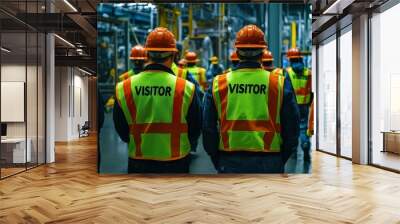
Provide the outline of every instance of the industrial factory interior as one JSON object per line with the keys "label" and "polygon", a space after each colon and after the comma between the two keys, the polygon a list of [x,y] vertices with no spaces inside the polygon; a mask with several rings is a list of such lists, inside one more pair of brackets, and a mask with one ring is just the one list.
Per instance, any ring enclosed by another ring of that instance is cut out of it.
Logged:
{"label": "industrial factory interior", "polygon": [[[0,156],[0,223],[386,223],[400,223],[400,102],[396,96],[400,94],[400,74],[397,70],[400,6],[399,0],[273,0],[261,2],[189,1],[165,1],[158,3],[146,1],[76,0],[0,0],[0,115],[1,133]],[[272,129],[256,126],[263,122],[249,118],[253,114],[266,116]],[[253,77],[267,77],[267,87],[248,83],[263,83]],[[159,82],[154,88],[140,89],[137,85]],[[264,94],[267,101],[259,104],[256,94]],[[235,152],[235,144],[250,151]],[[157,105],[158,110],[149,111],[150,105]],[[292,103],[294,110],[285,111]],[[182,167],[184,172],[174,172]]]}

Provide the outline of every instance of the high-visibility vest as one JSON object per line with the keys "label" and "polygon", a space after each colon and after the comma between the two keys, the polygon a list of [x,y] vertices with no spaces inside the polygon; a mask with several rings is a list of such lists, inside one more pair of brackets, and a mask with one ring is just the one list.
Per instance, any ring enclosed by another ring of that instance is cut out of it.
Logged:
{"label": "high-visibility vest", "polygon": [[280,115],[283,97],[284,77],[272,74],[262,68],[256,69],[247,68],[235,70],[226,74],[220,75],[214,79],[212,88],[213,96],[218,113],[220,128],[220,144],[219,149],[223,151],[242,151],[265,152],[280,152],[282,140],[281,138]]}
{"label": "high-visibility vest", "polygon": [[314,136],[314,102],[313,100],[310,106],[309,120],[308,123],[307,135],[311,137],[313,134]]}
{"label": "high-visibility vest", "polygon": [[187,79],[187,69],[184,69],[179,67],[174,63],[172,63],[171,69],[177,77],[184,78],[182,79]]}
{"label": "high-visibility vest", "polygon": [[188,67],[187,69],[193,76],[199,84],[201,87],[203,91],[207,88],[207,84],[206,71],[205,69],[197,66],[192,66],[194,67]]}
{"label": "high-visibility vest", "polygon": [[273,69],[271,73],[274,74],[276,74],[282,76],[284,76],[283,71],[283,69],[281,68],[275,68],[274,71]]}
{"label": "high-visibility vest", "polygon": [[131,68],[129,71],[128,69],[128,71],[124,73],[119,76],[119,81],[123,81],[136,74],[134,72]]}
{"label": "high-visibility vest", "polygon": [[186,121],[186,116],[194,95],[195,88],[193,84],[185,80],[163,71],[144,71],[116,85],[116,95],[117,101],[122,109],[130,130],[129,151],[129,158],[136,159],[166,161],[179,159],[187,156],[190,151],[190,144],[187,133],[188,129]]}
{"label": "high-visibility vest", "polygon": [[309,104],[311,99],[311,86],[312,88],[311,72],[308,68],[304,68],[303,73],[304,74],[296,74],[290,66],[288,69],[287,67],[287,71],[291,80],[293,87],[294,88],[297,101],[297,104]]}

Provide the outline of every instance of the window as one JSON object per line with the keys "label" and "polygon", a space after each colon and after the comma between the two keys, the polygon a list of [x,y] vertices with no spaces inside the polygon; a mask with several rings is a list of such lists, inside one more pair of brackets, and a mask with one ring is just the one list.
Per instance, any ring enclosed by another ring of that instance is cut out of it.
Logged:
{"label": "window", "polygon": [[[41,164],[45,163],[45,60],[46,56],[45,47],[46,42],[45,35],[38,30],[34,29],[2,12],[0,14],[0,66],[0,105],[1,117],[0,121],[2,129],[1,133],[2,137],[0,147],[0,178],[4,178],[37,166]],[[29,13],[41,13],[41,6],[46,2],[42,1],[29,2],[23,1],[7,1],[1,6],[8,6],[13,9],[18,6],[21,12],[19,16],[23,17]]]}
{"label": "window", "polygon": [[332,153],[336,153],[336,109],[336,75],[337,77],[336,68],[336,40],[334,35],[328,42],[320,45],[318,49],[318,119],[318,149],[324,151]]}
{"label": "window", "polygon": [[340,145],[340,150],[341,156],[352,158],[352,36],[351,25],[349,30],[342,31],[344,32],[340,37]]}
{"label": "window", "polygon": [[398,98],[400,94],[400,75],[398,55],[400,51],[400,45],[397,44],[400,33],[400,29],[393,29],[398,26],[398,21],[400,21],[400,5],[397,5],[382,13],[374,15],[371,20],[371,67],[371,109],[370,114],[372,123],[371,128],[372,152],[371,156],[373,164],[393,169],[400,170],[400,102]]}

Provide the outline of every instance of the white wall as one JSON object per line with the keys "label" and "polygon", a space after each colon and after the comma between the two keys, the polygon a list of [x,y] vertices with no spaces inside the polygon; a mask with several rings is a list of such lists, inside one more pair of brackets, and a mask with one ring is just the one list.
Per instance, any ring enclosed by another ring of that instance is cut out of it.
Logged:
{"label": "white wall", "polygon": [[68,120],[69,114],[68,110],[69,104],[68,105],[69,95],[68,97],[69,89],[69,72],[68,74],[69,69],[66,67],[56,67],[55,70],[55,141],[68,141]]}
{"label": "white wall", "polygon": [[[7,137],[12,138],[25,138],[25,134],[29,140],[32,154],[32,161],[36,163],[36,158],[39,158],[39,163],[44,163],[44,157],[45,144],[44,133],[45,135],[44,127],[45,123],[43,111],[44,109],[44,94],[45,90],[43,89],[44,83],[44,76],[41,66],[31,65],[25,66],[25,64],[12,63],[14,64],[3,64],[1,67],[1,82],[26,82],[26,107],[24,106],[21,110],[26,110],[27,120],[24,122],[7,122]],[[11,108],[1,108],[1,110],[8,110]],[[38,152],[40,156],[36,156]]]}
{"label": "white wall", "polygon": [[[25,78],[26,74],[26,70],[27,68],[29,83],[29,87],[34,86],[34,88],[27,88],[27,105],[27,109],[29,113],[27,113],[27,119],[29,123],[28,125],[28,129],[33,128],[35,131],[36,129],[36,123],[37,117],[36,113],[32,113],[32,109],[34,106],[34,111],[36,111],[37,100],[36,97],[36,81],[31,78],[31,74],[36,74],[36,66],[29,66],[26,68],[24,63],[23,65],[19,64],[5,64],[1,66],[1,81],[8,82],[16,81],[19,82],[26,82]],[[8,137],[25,137],[25,122],[13,122],[11,123],[7,123],[7,133]],[[8,108],[1,108],[1,110],[5,110]],[[28,137],[31,132],[28,130]],[[34,135],[36,136],[36,131]]]}
{"label": "white wall", "polygon": [[78,69],[70,67],[56,67],[56,80],[55,87],[56,85],[55,98],[55,116],[56,124],[55,141],[67,141],[79,138],[78,125],[83,125],[85,121],[88,121],[88,78],[81,72]]}

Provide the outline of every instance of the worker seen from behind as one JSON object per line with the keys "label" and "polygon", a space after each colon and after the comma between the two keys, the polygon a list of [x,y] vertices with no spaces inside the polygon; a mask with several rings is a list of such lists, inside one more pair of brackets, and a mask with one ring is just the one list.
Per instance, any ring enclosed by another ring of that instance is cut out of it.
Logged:
{"label": "worker seen from behind", "polygon": [[[200,99],[203,99],[203,96],[204,94],[201,87],[199,83],[195,78],[193,74],[192,75],[186,67],[187,63],[186,59],[182,59],[178,60],[179,56],[181,54],[176,53],[174,61],[171,66],[171,69],[175,75],[188,81],[192,83],[196,86],[196,92]],[[196,147],[197,146],[193,145],[192,151],[196,151]],[[177,61],[178,61],[178,64],[174,63]]]}
{"label": "worker seen from behind", "polygon": [[264,69],[272,73],[277,74],[283,76],[283,70],[280,68],[275,68],[273,63],[274,61],[273,57],[272,52],[268,50],[264,50],[262,58],[262,64]]}
{"label": "worker seen from behind", "polygon": [[119,81],[122,81],[130,77],[143,71],[144,65],[147,59],[147,54],[145,50],[142,45],[137,45],[131,48],[130,58],[133,68],[131,69],[119,76]]}
{"label": "worker seen from behind", "polygon": [[236,69],[236,68],[239,63],[239,59],[237,55],[236,50],[232,52],[230,56],[231,66],[231,67],[227,69],[224,73],[229,72]]}
{"label": "worker seen from behind", "polygon": [[186,53],[185,58],[185,59],[187,63],[187,70],[193,75],[194,79],[198,82],[200,86],[203,91],[207,88],[207,84],[206,71],[205,69],[201,67],[196,65],[197,61],[198,63],[197,54],[194,52],[190,52],[190,51]]}
{"label": "worker seen from behind", "polygon": [[286,69],[287,77],[291,80],[296,96],[297,104],[299,109],[300,115],[300,146],[304,153],[304,168],[305,172],[309,172],[309,170],[311,163],[311,156],[310,151],[311,147],[310,138],[307,134],[308,127],[309,111],[310,105],[312,101],[312,93],[311,89],[312,81],[311,71],[305,67],[301,53],[298,48],[291,48],[287,53],[287,57],[289,60],[291,66]]}
{"label": "worker seen from behind", "polygon": [[214,80],[212,86],[206,94],[204,103],[203,116],[203,143],[217,170],[222,173],[283,173],[286,161],[296,149],[298,143],[299,127],[299,114],[293,89],[290,79],[286,79],[282,76],[275,75],[263,69],[261,62],[263,51],[266,47],[266,43],[264,39],[264,34],[256,25],[247,25],[237,33],[235,43],[236,51],[240,61],[235,70],[218,76]]}
{"label": "worker seen from behind", "polygon": [[[192,83],[196,85],[196,91],[199,91],[199,93],[202,99],[203,93],[201,92],[201,88],[198,82],[193,75],[193,74],[190,73],[186,67],[187,63],[188,62],[184,59],[182,59],[178,60],[178,54],[176,54],[174,61],[171,66],[171,70],[173,71],[175,75],[179,77],[187,80]],[[176,64],[175,61],[178,61]]]}
{"label": "worker seen from behind", "polygon": [[[193,74],[190,73],[186,67],[187,63],[186,59],[179,59],[180,52],[182,51],[182,47],[181,45],[177,45],[178,51],[179,52],[175,54],[175,57],[173,62],[171,66],[171,69],[176,76],[186,80],[190,82],[195,85],[195,87],[196,95],[200,98],[199,102],[201,107],[202,107],[202,101],[204,94],[201,87],[198,82],[193,75]],[[196,152],[198,139],[193,139],[192,141],[191,148],[191,152]]]}
{"label": "worker seen from behind", "polygon": [[210,64],[206,74],[207,80],[208,82],[212,81],[213,78],[218,75],[223,73],[224,71],[223,65],[219,64],[219,60],[218,57],[214,56],[210,58]]}
{"label": "worker seen from behind", "polygon": [[114,122],[116,130],[122,140],[128,144],[129,159],[128,164],[128,173],[185,173],[189,171],[191,143],[199,137],[201,126],[201,109],[199,99],[195,90],[195,85],[174,75],[171,67],[176,50],[176,43],[174,35],[168,29],[159,27],[150,32],[146,41],[145,48],[148,53],[148,61],[143,71],[117,84],[116,89],[116,96],[117,102],[114,108]]}
{"label": "worker seen from behind", "polygon": [[173,62],[171,66],[171,68],[175,75],[184,79],[187,79],[187,75],[186,71],[182,70],[181,71],[179,66],[178,66],[181,59],[180,57],[182,50],[182,44],[178,43],[176,44],[177,50],[177,51],[174,58]]}

